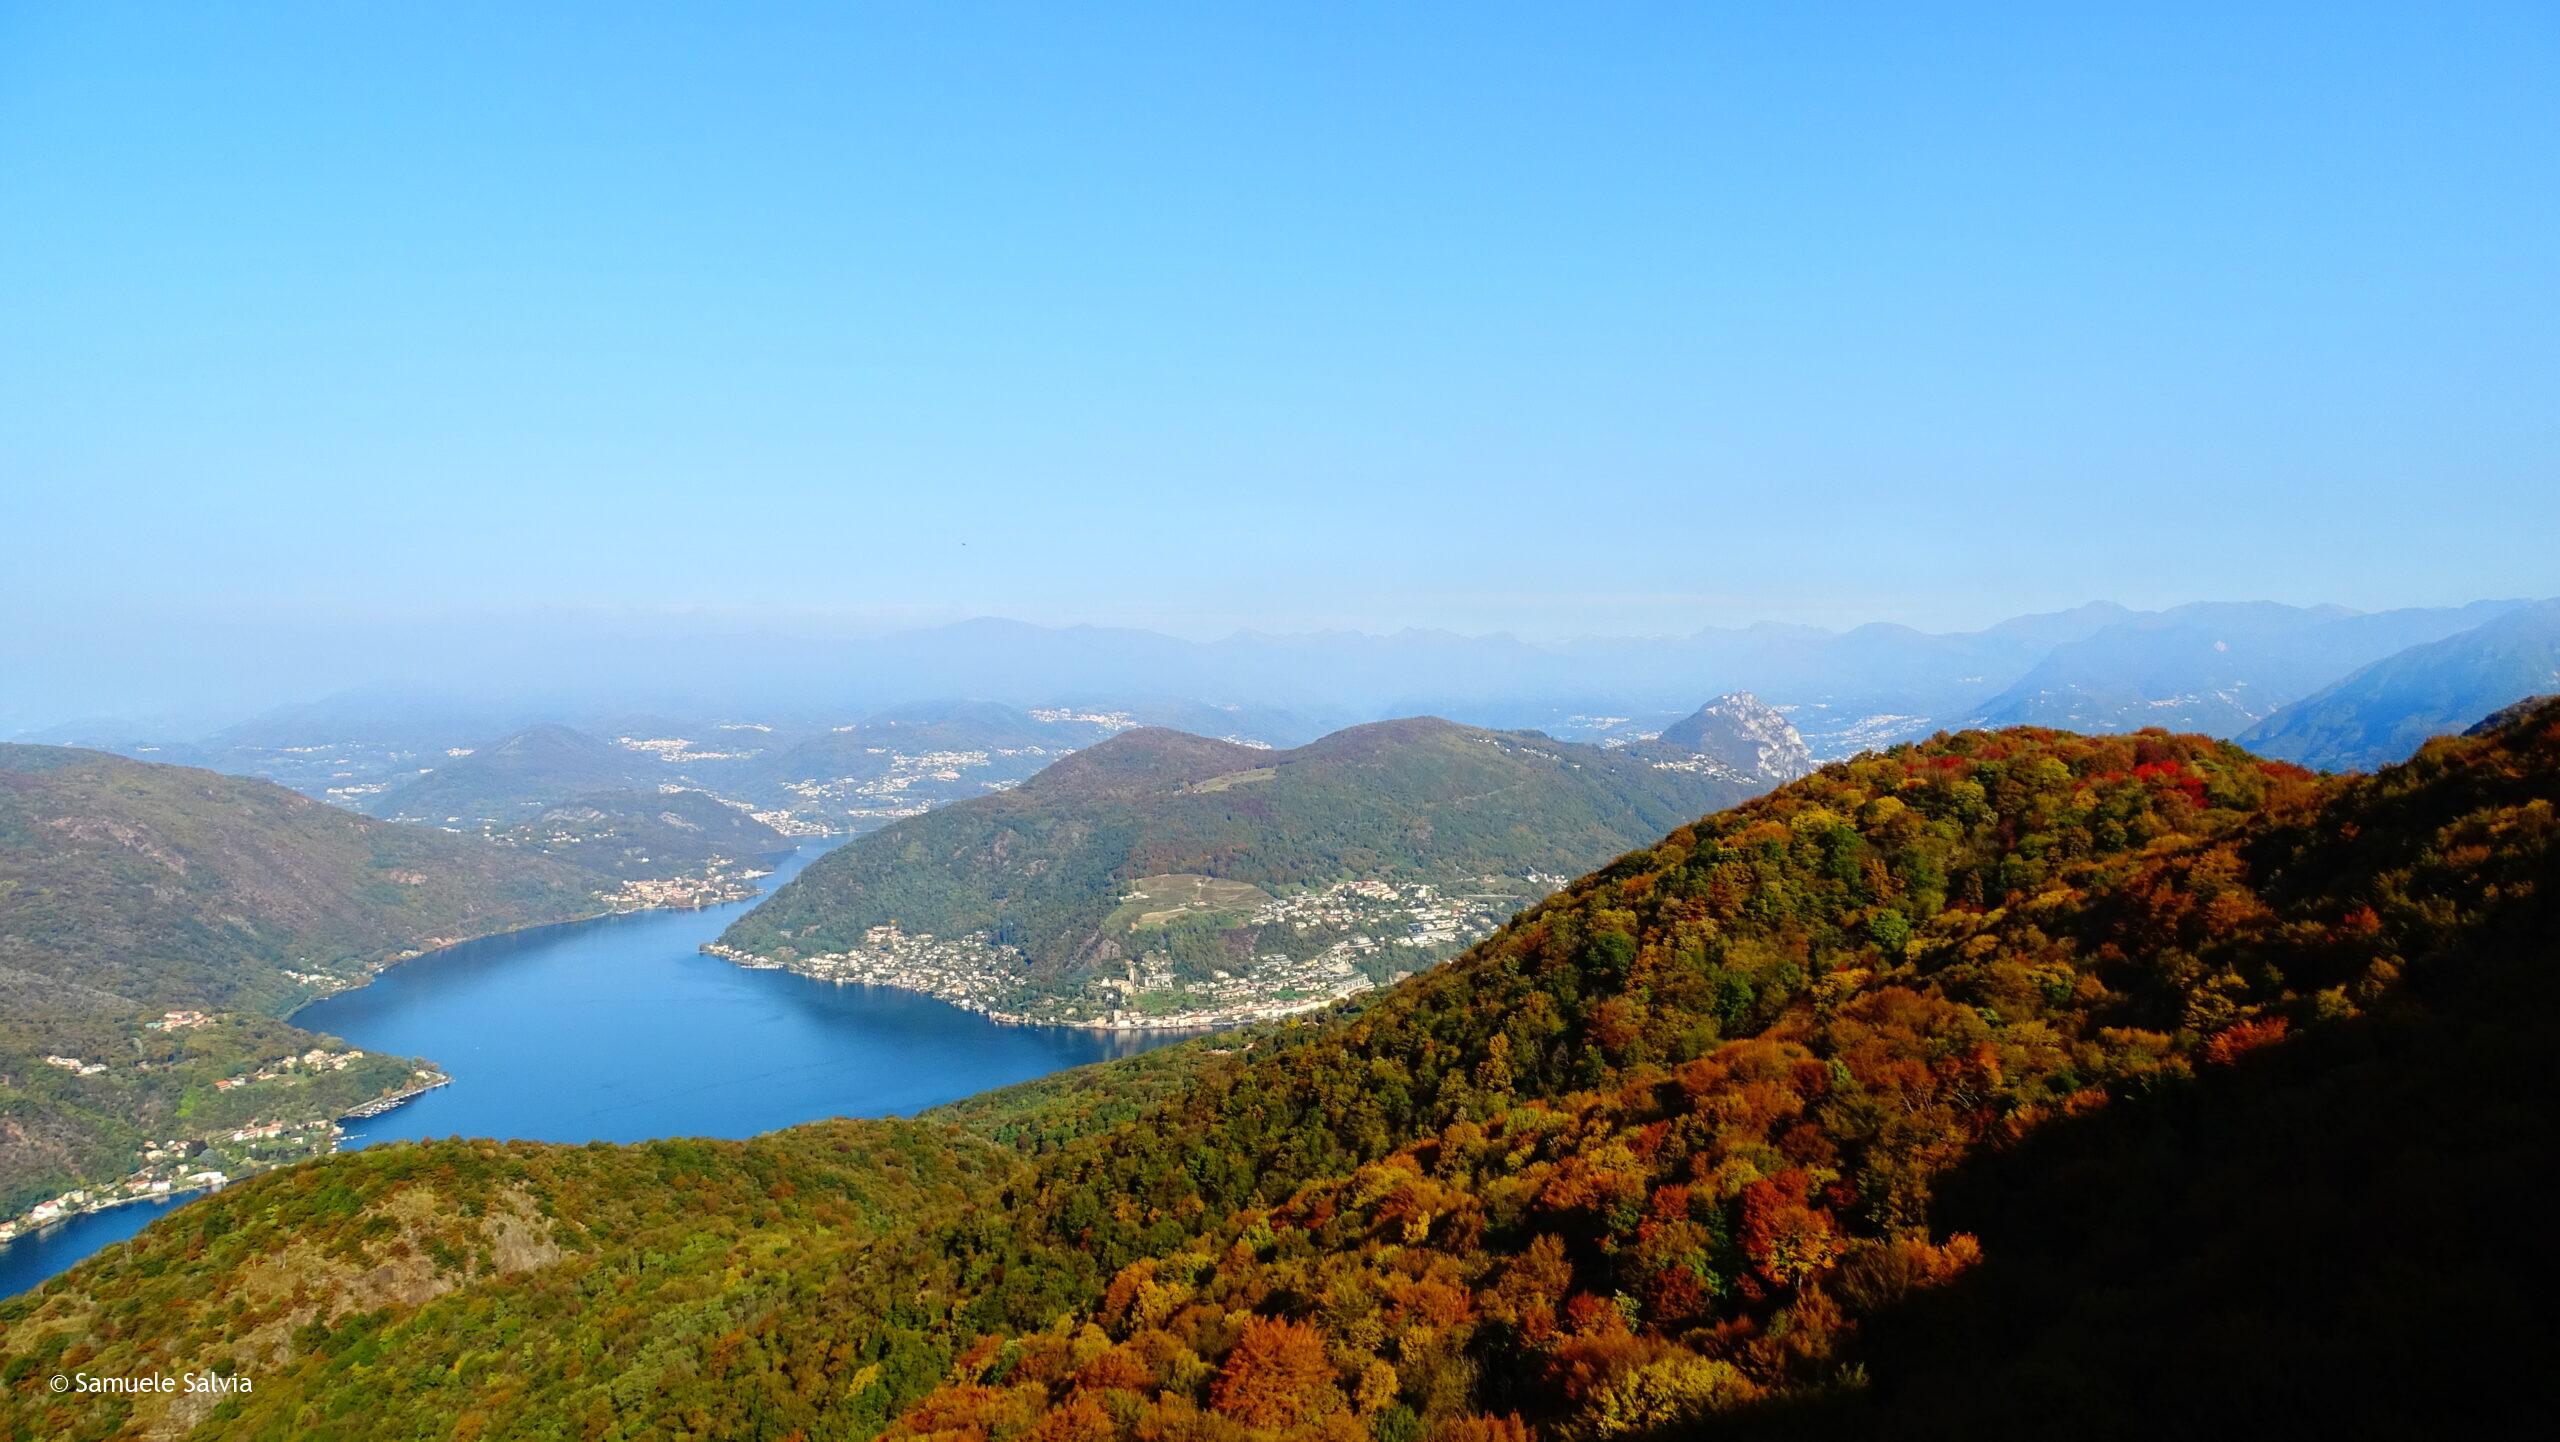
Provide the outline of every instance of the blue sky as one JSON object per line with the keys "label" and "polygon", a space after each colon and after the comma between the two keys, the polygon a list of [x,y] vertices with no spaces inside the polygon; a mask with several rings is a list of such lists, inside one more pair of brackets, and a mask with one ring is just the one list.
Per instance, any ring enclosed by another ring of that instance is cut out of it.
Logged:
{"label": "blue sky", "polygon": [[0,2],[0,520],[12,533],[0,594],[26,647],[56,633],[98,646],[172,616],[482,617],[548,607],[790,614],[867,625],[986,613],[1215,633],[1238,625],[1642,633],[1768,619],[1962,626],[2101,596],[2143,606],[2222,596],[2381,606],[2553,592],[2560,502],[2560,6],[1799,6],[31,5]]}

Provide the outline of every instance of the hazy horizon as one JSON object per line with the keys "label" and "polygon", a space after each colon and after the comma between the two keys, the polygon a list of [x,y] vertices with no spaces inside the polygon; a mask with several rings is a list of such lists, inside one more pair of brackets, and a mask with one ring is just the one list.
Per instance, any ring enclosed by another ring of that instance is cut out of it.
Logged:
{"label": "hazy horizon", "polygon": [[[1536,636],[1435,627],[1174,629],[985,615],[891,618],[814,610],[770,612],[741,608],[550,607],[500,612],[359,617],[294,609],[259,619],[212,609],[167,617],[116,638],[113,618],[83,618],[109,629],[14,629],[0,636],[0,661],[13,681],[0,699],[0,741],[74,723],[131,723],[135,734],[176,741],[283,708],[370,692],[440,697],[454,705],[545,716],[662,706],[698,715],[776,711],[802,716],[853,714],[876,706],[933,700],[1012,698],[1061,701],[1186,699],[1269,705],[1280,695],[1308,705],[1308,684],[1294,676],[1203,684],[1189,672],[1103,667],[1081,682],[1066,644],[1087,636],[1169,644],[1184,654],[1204,654],[1255,641],[1441,645],[1454,652],[1505,646],[1558,659],[1558,676],[1529,679],[1505,704],[1682,693],[1606,672],[1575,690],[1575,659],[1673,650],[1704,637],[1745,637],[1764,632],[1842,638],[1880,626],[1929,638],[1979,636],[2011,623],[2111,608],[2138,619],[2197,606],[2375,613],[2334,603],[2303,605],[2252,597],[2211,597],[2151,609],[2101,598],[1936,630],[1885,617],[1835,627],[1769,618],[1673,631]],[[866,646],[926,643],[943,635],[1016,634],[1060,654],[1060,678],[1050,685],[910,685],[869,692],[829,664]],[[1370,716],[1369,694],[1347,680],[1344,694],[1323,700],[1338,716]],[[2479,596],[2417,611],[2545,598]]]}
{"label": "hazy horizon", "polygon": [[10,627],[146,655],[155,634],[223,631],[266,650],[260,617],[343,618],[397,635],[417,616],[799,613],[890,626],[987,614],[1214,635],[1237,629],[1661,635],[1756,621],[1958,629],[2105,596],[2139,608],[2252,596],[2371,609],[2555,591],[2547,537],[2560,531],[2560,154],[2559,27],[2550,8],[2159,7],[2133,15],[1485,10],[1282,17],[1118,6],[960,12],[783,6],[754,13],[278,4],[247,9],[8,7],[0,18],[0,455],[15,548],[0,589]]}

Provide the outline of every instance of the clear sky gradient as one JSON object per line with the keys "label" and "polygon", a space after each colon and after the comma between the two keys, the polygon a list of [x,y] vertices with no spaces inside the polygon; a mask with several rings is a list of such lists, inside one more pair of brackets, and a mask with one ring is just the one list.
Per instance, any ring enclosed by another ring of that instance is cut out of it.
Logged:
{"label": "clear sky gradient", "polygon": [[2058,6],[44,5],[0,2],[0,595],[19,632],[100,635],[174,614],[489,615],[533,607],[774,609],[891,624],[980,613],[1156,626],[1656,632],[1766,619],[1962,626],[2101,596],[2145,606],[2212,597],[2391,606],[2560,589],[2560,7],[2546,3]]}

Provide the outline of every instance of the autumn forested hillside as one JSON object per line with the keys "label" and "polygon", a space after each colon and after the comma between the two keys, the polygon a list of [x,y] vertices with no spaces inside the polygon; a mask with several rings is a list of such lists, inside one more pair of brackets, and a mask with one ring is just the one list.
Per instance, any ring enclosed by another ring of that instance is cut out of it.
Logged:
{"label": "autumn forested hillside", "polygon": [[[922,1127],[802,1129],[733,1148],[582,1148],[571,1187],[558,1148],[387,1148],[292,1170],[192,1208],[0,1312],[9,1436],[101,1436],[151,1423],[160,1403],[58,1402],[35,1389],[53,1371],[233,1365],[257,1386],[201,1418],[193,1436],[899,1436],[985,1442],[1305,1436],[1470,1442],[1658,1436],[2502,1434],[2550,1393],[2541,1281],[2555,1270],[2533,1180],[2549,1147],[2560,704],[2370,777],[2325,778],[2193,736],[1971,732],[1845,762],[1616,860],[1453,962],[1334,1018],[1219,1038],[998,1095]],[[261,1262],[221,1239],[279,1215],[338,1268],[255,1286]],[[809,1199],[895,1187],[904,1210],[850,1226]],[[352,1282],[396,1260],[427,1280],[390,1298]],[[518,1266],[437,1217],[507,1230]]]}

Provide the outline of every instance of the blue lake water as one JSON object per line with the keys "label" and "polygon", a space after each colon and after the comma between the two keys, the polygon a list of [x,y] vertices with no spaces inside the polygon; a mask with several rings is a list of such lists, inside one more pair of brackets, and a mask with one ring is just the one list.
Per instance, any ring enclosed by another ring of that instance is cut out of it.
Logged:
{"label": "blue lake water", "polygon": [[[742,1137],[818,1118],[904,1115],[973,1093],[1178,1039],[999,1025],[933,999],[893,989],[835,985],[776,971],[751,971],[698,952],[752,903],[696,911],[636,913],[466,943],[403,963],[367,986],[307,1006],[293,1020],[366,1049],[420,1057],[438,1064],[456,1080],[380,1117],[346,1123],[345,1147],[420,1137],[479,1136],[576,1143],[678,1136]],[[143,1203],[86,1216],[0,1249],[0,1297],[22,1291],[138,1230],[166,1207]],[[794,853],[764,885],[769,891],[814,859],[816,848]]]}
{"label": "blue lake water", "polygon": [[136,1203],[82,1215],[0,1246],[0,1299],[32,1288],[107,1247],[131,1237],[178,1204],[176,1198]]}

